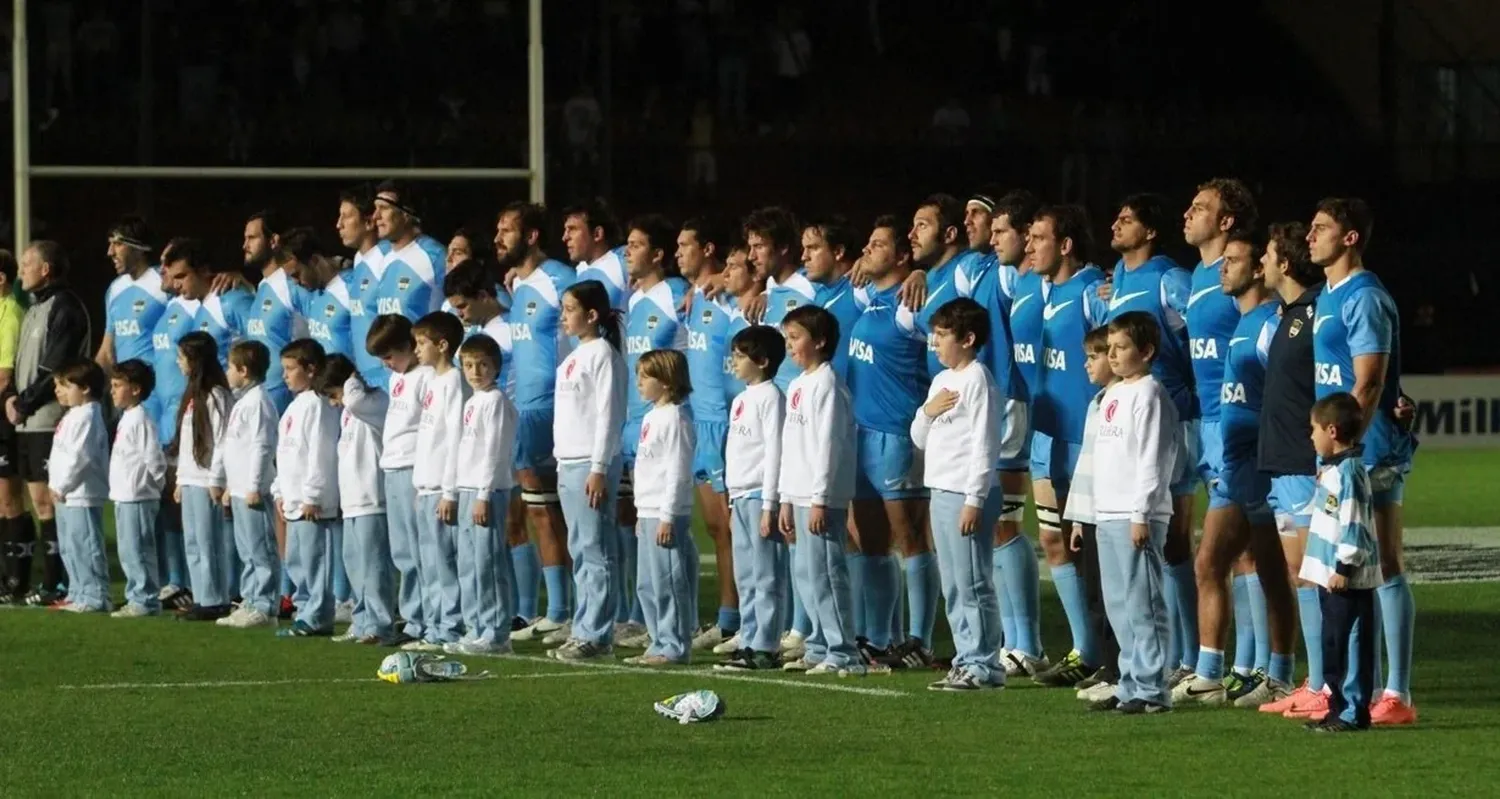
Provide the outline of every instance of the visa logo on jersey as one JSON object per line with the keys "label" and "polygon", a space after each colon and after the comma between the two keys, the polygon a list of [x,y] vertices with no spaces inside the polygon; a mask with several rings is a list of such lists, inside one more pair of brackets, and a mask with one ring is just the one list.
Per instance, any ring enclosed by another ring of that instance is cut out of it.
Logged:
{"label": "visa logo on jersey", "polygon": [[152,345],[154,350],[163,351],[171,349],[171,344],[169,336],[164,334],[153,334],[152,339]]}
{"label": "visa logo on jersey", "polygon": [[377,302],[377,310],[380,315],[385,315],[389,314],[396,315],[402,315],[402,309],[399,299],[391,297],[380,297]]}
{"label": "visa logo on jersey", "polygon": [[333,339],[331,327],[327,324],[312,320],[308,320],[308,324],[310,337],[316,340],[326,342]]}
{"label": "visa logo on jersey", "polygon": [[362,300],[356,299],[352,299],[350,305],[350,312],[351,316],[356,316],[361,317],[365,316],[365,308]]}
{"label": "visa logo on jersey", "polygon": [[626,339],[626,352],[631,355],[642,354],[651,350],[652,348],[650,337],[645,336],[628,336]]}
{"label": "visa logo on jersey", "polygon": [[694,351],[708,352],[708,338],[706,334],[688,330],[688,349]]}
{"label": "visa logo on jersey", "polygon": [[513,323],[510,325],[512,341],[532,341],[533,337],[530,325],[525,323]]}
{"label": "visa logo on jersey", "polygon": [[870,364],[874,364],[874,348],[857,338],[851,338],[848,353],[849,357]]}
{"label": "visa logo on jersey", "polygon": [[120,320],[115,323],[114,328],[114,335],[117,337],[139,337],[142,333],[139,325],[136,320]]}
{"label": "visa logo on jersey", "polygon": [[1191,338],[1190,343],[1190,357],[1195,360],[1216,360],[1220,358],[1217,347],[1217,340],[1212,338]]}
{"label": "visa logo on jersey", "polygon": [[1018,343],[1014,345],[1014,358],[1017,363],[1032,364],[1033,366],[1036,362],[1033,344],[1028,344]]}
{"label": "visa logo on jersey", "polygon": [[260,319],[252,319],[248,321],[247,330],[247,334],[253,336],[260,336],[264,337],[266,334],[266,328],[264,320]]}
{"label": "visa logo on jersey", "polygon": [[1342,377],[1341,368],[1336,364],[1319,363],[1315,363],[1315,380],[1318,385],[1343,386],[1344,382]]}
{"label": "visa logo on jersey", "polygon": [[1067,370],[1066,355],[1064,350],[1057,349],[1048,347],[1044,349],[1045,367],[1050,370]]}
{"label": "visa logo on jersey", "polygon": [[733,356],[727,356],[723,358],[722,369],[725,374],[734,374],[733,365]]}
{"label": "visa logo on jersey", "polygon": [[1221,387],[1221,403],[1226,404],[1245,404],[1248,402],[1246,389],[1243,383],[1235,382],[1225,382]]}

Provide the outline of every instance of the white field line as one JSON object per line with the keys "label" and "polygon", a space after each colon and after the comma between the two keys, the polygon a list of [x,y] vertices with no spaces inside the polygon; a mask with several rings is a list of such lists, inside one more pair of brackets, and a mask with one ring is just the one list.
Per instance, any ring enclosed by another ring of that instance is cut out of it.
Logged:
{"label": "white field line", "polygon": [[[374,683],[383,682],[378,678],[295,678],[278,680],[238,680],[148,683],[114,683],[61,685],[58,689],[85,691],[163,689],[186,689],[314,685]],[[617,675],[637,675],[650,673],[641,670],[620,666],[614,667],[605,666],[595,671],[571,671],[516,674],[489,674],[484,676],[474,675],[460,681],[488,680],[493,679],[512,680],[587,677],[601,677]]]}
{"label": "white field line", "polygon": [[540,656],[512,655],[509,659],[569,666],[592,670],[602,670],[617,671],[623,668],[634,672],[667,676],[685,674],[715,680],[761,684],[793,689],[803,689],[892,698],[908,697],[909,693],[891,689],[863,687],[818,681],[816,676],[805,681],[780,679],[714,671],[710,668],[692,669],[652,670],[645,668],[622,667],[603,663],[559,661]]}

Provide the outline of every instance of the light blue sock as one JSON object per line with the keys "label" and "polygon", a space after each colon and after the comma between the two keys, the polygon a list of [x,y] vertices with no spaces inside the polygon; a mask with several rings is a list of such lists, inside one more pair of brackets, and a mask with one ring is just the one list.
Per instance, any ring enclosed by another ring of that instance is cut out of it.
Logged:
{"label": "light blue sock", "polygon": [[[1192,668],[1195,662],[1198,645],[1197,604],[1196,582],[1193,563],[1191,559],[1183,563],[1167,567],[1168,581],[1176,583],[1174,594],[1175,598],[1176,626],[1180,629],[1179,646],[1179,664],[1185,667]],[[1173,607],[1169,603],[1169,614]]]}
{"label": "light blue sock", "polygon": [[333,575],[333,591],[335,601],[342,604],[352,598],[352,589],[343,557],[343,532],[342,523],[335,522],[330,545],[330,556]]}
{"label": "light blue sock", "polygon": [[1322,627],[1321,604],[1318,587],[1313,586],[1299,586],[1297,590],[1300,624],[1303,636],[1308,666],[1308,689],[1314,691],[1320,691],[1324,686],[1324,676],[1322,642]]}
{"label": "light blue sock", "polygon": [[1221,650],[1199,647],[1194,673],[1198,676],[1208,680],[1217,681],[1223,679],[1224,665],[1224,652]]}
{"label": "light blue sock", "polygon": [[856,636],[868,638],[866,611],[867,595],[867,565],[865,555],[861,552],[848,553],[847,560],[852,605],[853,627]]}
{"label": "light blue sock", "polygon": [[549,620],[560,623],[569,620],[569,603],[568,599],[571,580],[571,576],[566,566],[559,565],[543,567],[542,573],[547,595],[547,616]]}
{"label": "light blue sock", "polygon": [[1386,690],[1399,694],[1403,702],[1411,703],[1410,689],[1415,609],[1413,594],[1404,573],[1391,579],[1377,589],[1377,600],[1388,651],[1388,663],[1389,673],[1385,684]]}
{"label": "light blue sock", "polygon": [[1100,666],[1096,640],[1088,618],[1086,590],[1073,563],[1050,566],[1052,578],[1070,628],[1073,648],[1078,650],[1084,662],[1092,668]]}
{"label": "light blue sock", "polygon": [[[792,594],[793,599],[792,606],[792,628],[804,637],[811,634],[812,626],[810,618],[804,606],[800,593],[794,590]],[[790,545],[788,563],[795,563],[796,551],[795,545]]]}
{"label": "light blue sock", "polygon": [[1265,594],[1258,574],[1248,574],[1246,578],[1247,592],[1255,641],[1254,656],[1254,666],[1257,671],[1268,672],[1270,661],[1272,656],[1268,614]]}
{"label": "light blue sock", "polygon": [[1235,647],[1233,668],[1235,673],[1241,676],[1248,676],[1253,672],[1256,642],[1249,596],[1248,575],[1237,574],[1232,577],[1232,599],[1235,630]]}
{"label": "light blue sock", "polygon": [[933,648],[933,634],[939,602],[940,586],[935,557],[930,551],[906,558],[904,563],[908,603],[910,607],[910,636],[921,640],[924,646]]}
{"label": "light blue sock", "polygon": [[515,579],[514,586],[516,593],[514,608],[516,616],[529,620],[537,615],[541,562],[535,546],[532,542],[528,541],[523,544],[510,547],[510,552]]}
{"label": "light blue sock", "polygon": [[1034,657],[1040,657],[1042,653],[1039,626],[1039,574],[1038,563],[1033,545],[1026,535],[1018,535],[997,550],[996,562],[1000,564],[1004,572],[1007,598],[1013,615],[1016,637],[1010,648]]}
{"label": "light blue sock", "polygon": [[1015,647],[1017,640],[1016,620],[1013,614],[1011,604],[1008,599],[1006,576],[1001,564],[1001,553],[1003,545],[992,548],[992,570],[998,601],[1002,630],[1002,647],[1007,650]]}
{"label": "light blue sock", "polygon": [[1270,679],[1283,684],[1290,684],[1293,678],[1294,668],[1294,660],[1292,654],[1272,653],[1269,658],[1268,673]]}
{"label": "light blue sock", "polygon": [[718,609],[716,626],[727,636],[731,636],[739,630],[740,624],[740,612],[738,608],[734,608],[722,606]]}
{"label": "light blue sock", "polygon": [[889,621],[889,639],[894,643],[904,642],[905,636],[905,617],[902,562],[898,557],[892,556],[887,567],[889,574],[889,583],[892,587],[893,595],[893,600],[890,604],[891,611]]}
{"label": "light blue sock", "polygon": [[286,597],[292,596],[295,590],[293,583],[288,570],[283,560],[281,570],[281,579],[280,592],[281,596]]}
{"label": "light blue sock", "polygon": [[891,645],[889,624],[893,613],[893,605],[898,602],[899,580],[892,582],[893,558],[888,555],[879,556],[866,554],[865,558],[866,570],[865,602],[866,636],[873,648],[886,649]]}

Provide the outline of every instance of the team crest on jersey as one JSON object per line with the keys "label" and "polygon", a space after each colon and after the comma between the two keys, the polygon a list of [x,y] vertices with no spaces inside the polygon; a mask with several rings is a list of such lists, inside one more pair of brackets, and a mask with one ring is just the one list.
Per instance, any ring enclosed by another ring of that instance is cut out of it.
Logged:
{"label": "team crest on jersey", "polygon": [[649,315],[646,324],[648,330],[653,330],[659,325],[659,317],[655,315]]}
{"label": "team crest on jersey", "polygon": [[328,304],[325,309],[325,316],[331,319],[336,316],[336,307],[332,304]]}
{"label": "team crest on jersey", "polygon": [[528,301],[525,308],[525,313],[529,316],[534,315],[537,308],[537,304],[533,301]]}
{"label": "team crest on jersey", "polygon": [[1297,336],[1303,327],[1303,320],[1293,318],[1289,328],[1289,338],[1293,338]]}
{"label": "team crest on jersey", "polygon": [[410,278],[405,277],[398,278],[397,287],[399,291],[406,291],[410,285]]}
{"label": "team crest on jersey", "polygon": [[790,406],[792,410],[796,410],[799,408],[802,389],[800,388],[794,391],[790,400]]}
{"label": "team crest on jersey", "polygon": [[702,324],[706,325],[711,324],[713,317],[712,310],[706,310],[702,312],[701,318]]}
{"label": "team crest on jersey", "polygon": [[1105,421],[1111,423],[1118,407],[1118,400],[1111,400],[1109,404],[1105,407],[1104,414]]}
{"label": "team crest on jersey", "polygon": [[176,324],[178,320],[178,316],[175,312],[168,318],[168,325],[172,326]]}
{"label": "team crest on jersey", "polygon": [[362,293],[366,292],[369,286],[370,282],[370,278],[365,278],[361,280],[359,287],[359,291]]}
{"label": "team crest on jersey", "polygon": [[1337,517],[1339,512],[1339,502],[1336,496],[1330,494],[1325,498],[1324,511],[1328,514]]}
{"label": "team crest on jersey", "polygon": [[207,320],[200,323],[199,329],[205,332],[209,330],[209,324]]}
{"label": "team crest on jersey", "polygon": [[272,309],[273,305],[272,301],[268,298],[262,302],[262,313],[269,313]]}
{"label": "team crest on jersey", "polygon": [[797,306],[797,302],[795,298],[787,300],[786,305],[786,310],[789,311],[794,310]]}
{"label": "team crest on jersey", "polygon": [[646,441],[649,433],[649,423],[643,423],[639,440],[642,442]]}
{"label": "team crest on jersey", "polygon": [[144,312],[146,305],[145,300],[135,300],[132,305],[132,312],[137,315],[139,315]]}

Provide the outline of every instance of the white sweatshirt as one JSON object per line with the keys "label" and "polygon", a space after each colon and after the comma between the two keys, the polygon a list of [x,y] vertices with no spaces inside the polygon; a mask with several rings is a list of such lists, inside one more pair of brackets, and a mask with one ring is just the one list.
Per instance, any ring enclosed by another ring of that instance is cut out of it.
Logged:
{"label": "white sweatshirt", "polygon": [[385,392],[377,389],[367,390],[356,374],[350,377],[343,387],[343,408],[340,420],[341,431],[337,450],[340,504],[343,517],[350,518],[385,513],[383,474],[380,467],[383,450],[383,430],[388,414],[388,400]]}
{"label": "white sweatshirt", "polygon": [[514,486],[514,456],[516,435],[519,425],[519,415],[513,403],[503,391],[496,389],[475,392],[463,405],[462,430],[457,446],[454,485],[444,487],[444,491],[474,491],[487,501],[491,492],[509,492]]}
{"label": "white sweatshirt", "polygon": [[109,499],[117,503],[160,500],[165,483],[166,464],[156,424],[139,404],[122,412],[116,430],[115,439],[109,462]]}
{"label": "white sweatshirt", "polygon": [[928,396],[929,401],[945,389],[958,395],[957,404],[936,418],[929,418],[924,407],[918,408],[910,429],[915,446],[924,452],[924,485],[929,488],[964,495],[967,507],[982,508],[996,481],[994,469],[1002,436],[1002,402],[987,366],[975,361],[960,370],[946,369],[932,380]]}
{"label": "white sweatshirt", "polygon": [[798,375],[788,387],[786,417],[783,431],[779,493],[782,502],[802,507],[821,506],[843,509],[853,498],[855,479],[855,433],[850,394],[827,362],[811,372]]}
{"label": "white sweatshirt", "polygon": [[48,463],[49,489],[62,497],[64,504],[70,507],[101,507],[109,496],[109,474],[108,467],[109,445],[107,430],[99,403],[90,401],[81,406],[69,408],[56,428]]}
{"label": "white sweatshirt", "polygon": [[226,488],[231,496],[242,500],[254,492],[268,498],[276,472],[276,459],[279,416],[262,383],[246,389],[232,407],[223,445],[215,449],[215,461],[220,462],[217,467],[225,474]]}
{"label": "white sweatshirt", "polygon": [[226,388],[217,388],[212,391],[209,411],[213,441],[213,452],[206,465],[200,465],[195,458],[193,418],[198,410],[190,398],[184,397],[187,406],[182,415],[178,436],[177,485],[208,488],[224,488],[225,478],[222,460],[217,456],[227,430],[227,419],[233,404],[232,394]]}
{"label": "white sweatshirt", "polygon": [[736,397],[731,407],[727,437],[725,481],[731,500],[759,494],[765,510],[774,511],[778,508],[782,437],[785,412],[785,398],[771,379],[748,387]]}
{"label": "white sweatshirt", "polygon": [[416,457],[413,467],[413,485],[418,495],[442,494],[443,499],[456,500],[457,447],[461,434],[461,421],[467,386],[458,368],[452,368],[440,375],[434,373],[426,383],[422,396],[422,411],[416,439]]}
{"label": "white sweatshirt", "polygon": [[1175,469],[1179,425],[1175,407],[1167,393],[1153,377],[1148,375],[1131,382],[1119,382],[1107,390],[1102,402],[1093,455],[1095,516],[1098,522],[1128,520],[1133,523],[1168,522],[1172,513],[1170,485]]}
{"label": "white sweatshirt", "polygon": [[622,355],[603,339],[599,338],[581,344],[558,366],[555,391],[554,434],[554,453],[559,463],[590,463],[592,473],[604,474],[622,451],[621,438],[625,417],[627,369]]}
{"label": "white sweatshirt", "polygon": [[288,521],[301,520],[303,504],[318,507],[320,518],[325,520],[337,517],[339,513],[338,458],[339,414],[326,399],[313,390],[306,390],[296,395],[280,420],[276,458],[277,474],[272,487],[272,494],[281,501],[283,514]]}
{"label": "white sweatshirt", "polygon": [[[382,450],[379,467],[388,471],[413,468],[417,446],[417,434],[422,414],[422,401],[427,381],[434,375],[431,367],[417,366],[405,373],[390,373],[387,412],[382,431]],[[344,402],[358,404],[360,395],[367,390],[362,386],[356,386],[352,396],[346,384]]]}
{"label": "white sweatshirt", "polygon": [[691,517],[695,484],[693,464],[696,441],[695,429],[689,410],[682,404],[655,405],[643,417],[633,479],[635,504],[638,518],[651,518],[670,523],[677,519]]}

